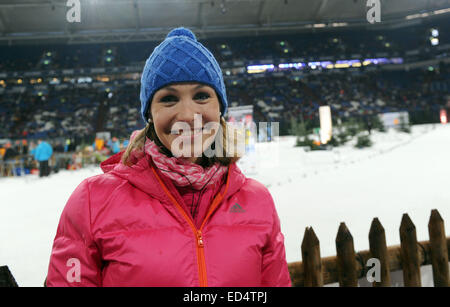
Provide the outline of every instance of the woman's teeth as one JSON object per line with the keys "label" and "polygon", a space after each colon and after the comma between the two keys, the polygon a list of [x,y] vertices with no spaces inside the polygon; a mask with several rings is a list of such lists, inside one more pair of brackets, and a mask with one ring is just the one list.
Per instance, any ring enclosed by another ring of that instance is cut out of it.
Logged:
{"label": "woman's teeth", "polygon": [[180,130],[178,131],[171,131],[171,134],[180,135],[189,135],[202,133],[203,129],[201,128],[197,129],[195,129],[187,131],[183,131],[183,132],[182,134]]}

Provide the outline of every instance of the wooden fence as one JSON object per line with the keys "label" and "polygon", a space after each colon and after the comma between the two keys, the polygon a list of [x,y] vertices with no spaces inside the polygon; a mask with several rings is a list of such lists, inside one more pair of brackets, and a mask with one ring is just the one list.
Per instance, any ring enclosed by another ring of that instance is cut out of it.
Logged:
{"label": "wooden fence", "polygon": [[450,237],[446,238],[444,222],[437,210],[432,210],[428,225],[429,235],[429,241],[417,242],[416,229],[408,214],[404,214],[400,226],[400,245],[387,247],[384,229],[377,217],[373,219],[369,233],[369,242],[370,250],[362,251],[355,253],[352,236],[345,223],[341,223],[336,238],[336,256],[321,258],[319,241],[311,227],[306,228],[301,247],[303,261],[290,263],[288,265],[293,286],[316,287],[338,282],[340,287],[353,287],[358,286],[358,278],[365,278],[368,272],[373,266],[367,265],[370,258],[376,258],[379,262],[379,281],[373,281],[373,286],[391,286],[390,272],[403,270],[404,287],[421,287],[420,266],[432,264],[433,280],[436,287],[450,287],[449,266]]}

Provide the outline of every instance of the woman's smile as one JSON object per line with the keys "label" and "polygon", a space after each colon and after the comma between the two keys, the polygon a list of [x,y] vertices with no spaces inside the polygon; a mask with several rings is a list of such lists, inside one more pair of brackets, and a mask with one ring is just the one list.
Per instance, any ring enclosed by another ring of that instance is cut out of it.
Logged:
{"label": "woman's smile", "polygon": [[186,136],[196,136],[203,133],[203,128],[200,128],[198,129],[185,130],[181,133],[180,134],[180,130],[173,130],[172,129],[171,134],[175,135]]}

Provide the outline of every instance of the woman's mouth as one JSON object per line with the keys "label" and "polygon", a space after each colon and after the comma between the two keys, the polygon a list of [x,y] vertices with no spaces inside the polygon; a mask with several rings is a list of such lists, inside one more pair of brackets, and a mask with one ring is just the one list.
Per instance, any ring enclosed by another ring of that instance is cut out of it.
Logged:
{"label": "woman's mouth", "polygon": [[203,128],[197,128],[199,129],[185,130],[175,130],[171,131],[171,134],[180,136],[184,138],[188,137],[192,137],[193,138],[199,135],[203,134]]}

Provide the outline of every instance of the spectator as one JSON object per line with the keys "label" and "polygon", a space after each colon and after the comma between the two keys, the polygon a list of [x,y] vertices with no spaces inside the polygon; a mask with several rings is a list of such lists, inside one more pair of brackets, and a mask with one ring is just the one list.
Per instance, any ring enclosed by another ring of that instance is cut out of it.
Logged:
{"label": "spectator", "polygon": [[58,141],[54,149],[54,152],[57,153],[63,153],[64,151],[64,147],[61,142],[62,141]]}
{"label": "spectator", "polygon": [[113,154],[115,154],[119,152],[120,150],[120,144],[119,140],[115,137],[112,138],[111,149]]}
{"label": "spectator", "polygon": [[97,137],[92,145],[95,151],[101,151],[104,147],[105,143],[103,139],[98,138]]}
{"label": "spectator", "polygon": [[28,140],[24,139],[22,141],[22,155],[26,155],[24,156],[28,155],[28,150],[29,150],[27,141]]}
{"label": "spectator", "polygon": [[39,177],[49,176],[50,172],[48,161],[52,155],[53,154],[53,150],[50,144],[44,141],[40,140],[38,140],[38,146],[34,149],[34,153],[35,161],[36,159],[39,163]]}
{"label": "spectator", "polygon": [[8,142],[5,146],[6,150],[4,155],[3,160],[6,161],[15,159],[18,155],[18,152],[10,145],[12,144]]}
{"label": "spectator", "polygon": [[15,161],[13,160],[17,157],[18,153],[11,145],[12,144],[8,142],[7,144],[6,142],[5,149],[6,147],[5,153],[3,157],[3,161],[4,161],[6,165],[5,172],[4,174],[7,175],[11,174],[13,172]]}

